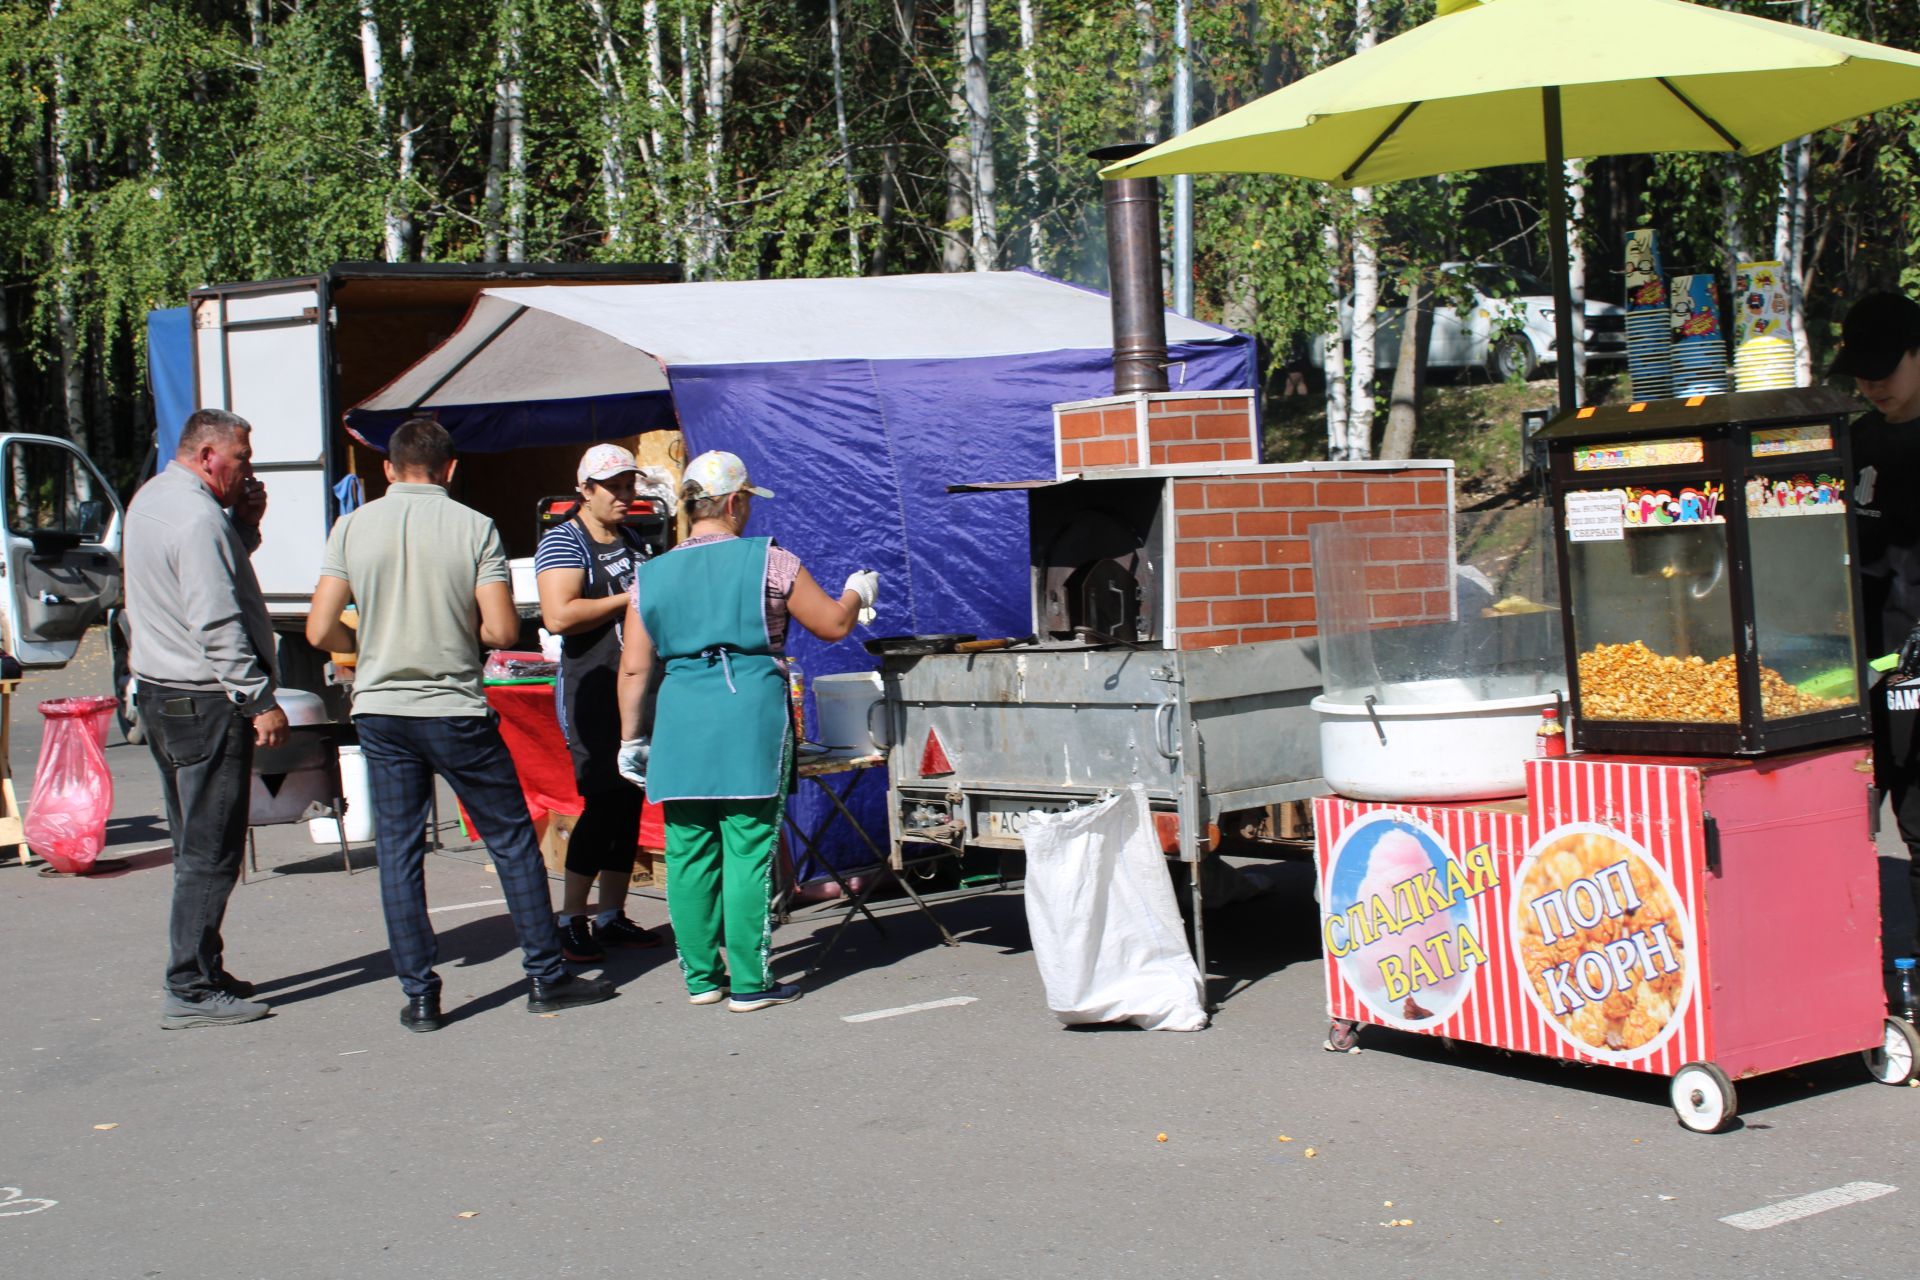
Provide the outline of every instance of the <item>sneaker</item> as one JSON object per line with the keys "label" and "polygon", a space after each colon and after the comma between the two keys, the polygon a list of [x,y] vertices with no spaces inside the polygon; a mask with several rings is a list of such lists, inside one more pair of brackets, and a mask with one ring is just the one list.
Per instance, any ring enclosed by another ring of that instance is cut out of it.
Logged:
{"label": "sneaker", "polygon": [[563,922],[558,929],[563,957],[568,961],[578,963],[593,963],[605,960],[605,952],[597,945],[586,916],[575,916]]}
{"label": "sneaker", "polygon": [[658,932],[639,926],[623,914],[604,925],[595,922],[591,927],[592,941],[601,948],[616,947],[638,949],[654,948],[662,945],[664,940]]}
{"label": "sneaker", "polygon": [[797,984],[781,984],[761,992],[735,993],[728,1002],[729,1012],[749,1012],[796,1001],[803,995]]}
{"label": "sneaker", "polygon": [[719,1003],[726,998],[728,992],[723,988],[716,988],[688,995],[688,1003],[695,1005],[711,1005]]}
{"label": "sneaker", "polygon": [[268,1017],[271,1013],[269,1006],[259,1002],[246,1001],[217,990],[196,1000],[185,999],[169,993],[165,998],[161,1023],[162,1029],[179,1029],[247,1023]]}
{"label": "sneaker", "polygon": [[612,982],[603,979],[567,974],[550,981],[534,980],[527,1004],[528,1012],[543,1014],[606,1001],[618,993]]}

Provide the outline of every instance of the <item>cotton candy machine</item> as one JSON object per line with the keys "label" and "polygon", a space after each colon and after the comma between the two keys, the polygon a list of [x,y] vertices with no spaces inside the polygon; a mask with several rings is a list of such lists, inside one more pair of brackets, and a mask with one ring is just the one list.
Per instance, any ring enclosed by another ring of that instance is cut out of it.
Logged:
{"label": "cotton candy machine", "polygon": [[1319,524],[1311,537],[1325,691],[1310,704],[1318,714],[1322,773],[1329,787],[1344,797],[1376,801],[1465,800],[1520,795],[1525,791],[1524,761],[1534,754],[1541,710],[1563,704],[1568,683],[1552,565],[1552,543],[1543,512],[1525,513],[1416,516]]}

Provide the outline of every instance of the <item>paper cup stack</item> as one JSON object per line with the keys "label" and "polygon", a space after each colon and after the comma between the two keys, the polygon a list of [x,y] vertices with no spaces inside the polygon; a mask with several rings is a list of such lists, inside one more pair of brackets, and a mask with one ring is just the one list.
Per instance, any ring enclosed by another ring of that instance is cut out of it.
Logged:
{"label": "paper cup stack", "polygon": [[1675,276],[1670,287],[1673,327],[1672,365],[1673,395],[1682,397],[1725,393],[1729,387],[1724,321],[1716,278],[1705,274]]}
{"label": "paper cup stack", "polygon": [[1628,233],[1625,252],[1627,313],[1625,319],[1630,374],[1633,399],[1641,401],[1669,397],[1672,392],[1672,316],[1659,254],[1657,235],[1651,228]]}
{"label": "paper cup stack", "polygon": [[1794,387],[1796,383],[1795,352],[1789,325],[1789,301],[1786,279],[1779,261],[1740,262],[1734,277],[1732,324],[1735,344],[1733,371],[1735,389],[1743,391]]}

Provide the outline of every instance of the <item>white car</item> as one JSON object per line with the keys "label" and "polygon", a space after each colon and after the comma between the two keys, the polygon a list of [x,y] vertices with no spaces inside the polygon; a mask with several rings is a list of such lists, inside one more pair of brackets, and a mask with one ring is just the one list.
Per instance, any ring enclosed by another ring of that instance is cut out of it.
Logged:
{"label": "white car", "polygon": [[[1532,378],[1539,366],[1555,361],[1555,315],[1551,287],[1523,270],[1487,264],[1446,263],[1440,269],[1463,279],[1474,295],[1467,309],[1444,304],[1436,308],[1428,351],[1428,369],[1483,369],[1496,381]],[[1590,363],[1626,359],[1625,312],[1620,306],[1589,297],[1585,302],[1587,357]],[[1405,314],[1403,297],[1383,295],[1376,329],[1375,364],[1378,371],[1396,368]],[[1342,339],[1351,341],[1353,306],[1351,293],[1340,301]],[[1324,339],[1316,335],[1309,343],[1308,360],[1314,370],[1324,369]]]}

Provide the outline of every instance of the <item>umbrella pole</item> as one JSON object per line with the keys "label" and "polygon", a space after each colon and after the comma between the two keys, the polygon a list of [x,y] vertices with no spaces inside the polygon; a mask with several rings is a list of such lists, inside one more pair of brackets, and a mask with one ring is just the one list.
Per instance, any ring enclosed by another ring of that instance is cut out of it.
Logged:
{"label": "umbrella pole", "polygon": [[1563,413],[1578,407],[1580,396],[1574,361],[1574,320],[1570,283],[1568,216],[1560,88],[1556,86],[1542,88],[1547,178],[1550,262],[1555,314],[1555,362],[1558,378],[1560,408]]}

